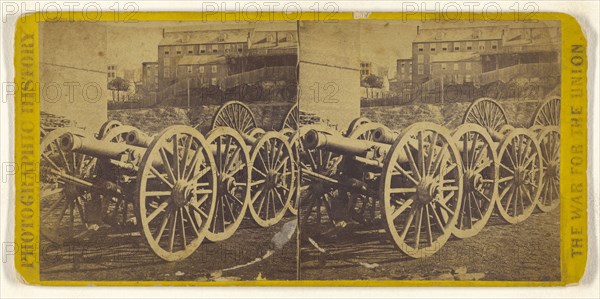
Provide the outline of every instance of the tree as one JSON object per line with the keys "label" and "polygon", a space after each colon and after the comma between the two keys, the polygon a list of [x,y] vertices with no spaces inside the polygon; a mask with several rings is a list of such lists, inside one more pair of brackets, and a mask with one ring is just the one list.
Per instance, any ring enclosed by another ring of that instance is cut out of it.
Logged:
{"label": "tree", "polygon": [[382,78],[373,74],[371,74],[361,79],[361,86],[365,87],[367,92],[367,96],[368,98],[368,94],[369,88],[380,88],[383,86],[383,82]]}
{"label": "tree", "polygon": [[[120,77],[116,77],[115,79],[111,80],[108,84],[108,89],[114,91],[117,91],[117,100],[119,100],[119,92],[122,91],[128,91],[130,87],[130,83],[126,80]],[[114,92],[113,93],[113,102],[114,100]]]}

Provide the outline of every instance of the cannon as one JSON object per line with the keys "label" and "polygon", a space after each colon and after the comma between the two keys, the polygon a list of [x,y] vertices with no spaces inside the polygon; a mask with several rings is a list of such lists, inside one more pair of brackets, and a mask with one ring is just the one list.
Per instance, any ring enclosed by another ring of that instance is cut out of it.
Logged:
{"label": "cannon", "polygon": [[[299,155],[302,167],[302,180],[307,182],[311,192],[307,197],[319,199],[304,203],[305,197],[301,197],[300,202],[301,207],[308,206],[309,210],[301,210],[300,217],[307,217],[320,211],[311,214],[312,202],[327,200],[325,207],[330,217],[334,217],[332,209],[332,191],[347,192],[378,200],[385,229],[397,247],[407,255],[416,258],[432,255],[440,249],[450,237],[457,220],[462,199],[463,180],[460,154],[449,132],[441,126],[430,123],[416,123],[403,130],[393,144],[384,143],[373,141],[370,135],[373,131],[362,125],[364,132],[351,138],[324,130],[310,129],[301,135],[302,144]],[[327,158],[327,165],[314,163],[310,166],[302,163],[303,157],[316,155]]]}
{"label": "cannon", "polygon": [[[64,201],[63,208],[59,213],[55,228],[61,232],[61,220],[65,215],[64,210],[71,210],[69,217],[75,219],[75,210],[79,215],[81,229],[100,224],[97,214],[105,214],[103,206],[111,202],[115,203],[111,214],[126,215],[124,202],[135,207],[135,221],[149,246],[156,255],[167,261],[181,260],[193,253],[200,245],[207,233],[215,208],[217,183],[215,162],[209,144],[199,132],[192,128],[184,126],[174,126],[167,128],[157,135],[147,147],[132,146],[121,141],[134,127],[119,126],[108,132],[105,136],[113,136],[110,140],[105,139],[100,140],[72,130],[55,130],[56,134],[46,136],[42,142],[45,155],[50,166],[48,179],[54,179],[66,196],[57,202]],[[61,203],[54,203],[46,209],[42,209],[42,217],[51,217],[56,215],[56,207]],[[55,162],[62,161],[61,165]]]}

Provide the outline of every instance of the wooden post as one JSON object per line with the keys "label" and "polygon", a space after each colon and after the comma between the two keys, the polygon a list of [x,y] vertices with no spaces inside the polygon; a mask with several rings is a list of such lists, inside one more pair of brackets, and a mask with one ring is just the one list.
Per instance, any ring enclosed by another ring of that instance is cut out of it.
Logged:
{"label": "wooden post", "polygon": [[188,78],[187,81],[187,106],[189,109],[190,105],[190,78]]}

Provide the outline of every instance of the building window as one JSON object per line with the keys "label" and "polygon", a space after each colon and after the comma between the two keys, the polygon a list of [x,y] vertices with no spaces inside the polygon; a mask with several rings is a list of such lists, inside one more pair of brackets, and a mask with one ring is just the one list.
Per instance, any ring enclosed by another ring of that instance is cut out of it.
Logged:
{"label": "building window", "polygon": [[212,73],[216,73],[217,71],[217,65],[212,65],[211,68]]}
{"label": "building window", "polygon": [[418,63],[424,63],[424,55],[418,55],[417,58]]}
{"label": "building window", "polygon": [[199,69],[199,73],[204,73],[205,69],[204,71],[204,66],[200,66]]}
{"label": "building window", "polygon": [[240,53],[242,53],[243,49],[243,45],[239,44],[237,46],[237,51]]}
{"label": "building window", "polygon": [[176,53],[177,55],[181,55],[182,54],[182,50],[181,47],[177,46],[179,47],[176,47]]}
{"label": "building window", "polygon": [[192,66],[190,65],[191,66],[187,66],[187,71],[188,73],[192,73]]}
{"label": "building window", "polygon": [[206,45],[200,45],[200,53],[202,54],[206,53]]}
{"label": "building window", "polygon": [[193,46],[188,46],[187,48],[187,52],[188,54],[192,54],[194,53]]}
{"label": "building window", "polygon": [[171,52],[167,49],[164,50],[164,55],[169,55],[170,53]]}
{"label": "building window", "polygon": [[419,64],[418,67],[418,73],[419,75],[423,75],[424,73],[424,66],[421,64]]}
{"label": "building window", "polygon": [[485,50],[485,45],[484,44],[480,44],[479,46],[479,50]]}
{"label": "building window", "polygon": [[217,53],[218,51],[218,45],[213,45],[212,48],[212,53]]}
{"label": "building window", "polygon": [[471,62],[468,62],[465,64],[466,70],[470,70],[472,69],[472,65]]}
{"label": "building window", "polygon": [[211,85],[217,85],[217,78],[213,78],[215,77],[211,78]]}
{"label": "building window", "polygon": [[165,59],[164,62],[164,66],[170,66],[170,59]]}
{"label": "building window", "polygon": [[170,71],[168,67],[165,67],[163,71],[163,77],[165,78],[169,78],[170,76]]}
{"label": "building window", "polygon": [[441,69],[444,70],[448,69],[447,68],[447,64],[446,63],[442,63],[441,65]]}
{"label": "building window", "polygon": [[447,51],[448,49],[448,44],[447,43],[443,43],[442,46],[442,51]]}
{"label": "building window", "polygon": [[472,42],[466,42],[466,49],[468,50],[472,50]]}
{"label": "building window", "polygon": [[459,43],[455,43],[454,46],[454,51],[460,51],[460,44]]}
{"label": "building window", "polygon": [[430,44],[430,50],[431,52],[435,52],[436,50],[436,45],[437,44],[434,43]]}
{"label": "building window", "polygon": [[492,43],[491,48],[495,50],[496,49],[498,48],[498,41],[492,41]]}
{"label": "building window", "polygon": [[458,63],[454,63],[453,68],[454,71],[458,71],[459,70],[459,66]]}
{"label": "building window", "polygon": [[423,52],[424,50],[424,46],[425,45],[421,44],[416,45],[418,46],[418,50],[419,52]]}

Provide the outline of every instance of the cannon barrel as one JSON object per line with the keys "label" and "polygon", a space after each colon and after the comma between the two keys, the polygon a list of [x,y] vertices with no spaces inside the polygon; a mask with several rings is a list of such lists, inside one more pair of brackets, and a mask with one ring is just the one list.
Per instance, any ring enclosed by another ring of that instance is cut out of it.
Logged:
{"label": "cannon barrel", "polygon": [[395,140],[399,137],[399,134],[384,126],[381,126],[381,127],[374,130],[373,133],[373,139],[375,142],[389,144],[393,144]]}
{"label": "cannon barrel", "polygon": [[128,152],[139,157],[143,156],[145,149],[138,147],[121,143],[114,143],[95,139],[71,133],[64,133],[59,139],[59,144],[62,151],[72,151],[96,157],[104,157],[114,159],[120,159],[122,155]]}
{"label": "cannon barrel", "polygon": [[147,148],[153,140],[153,136],[148,135],[143,132],[139,130],[132,130],[126,135],[125,139],[126,143],[130,145],[142,147]]}
{"label": "cannon barrel", "polygon": [[362,156],[371,150],[383,150],[387,152],[389,145],[365,140],[359,140],[337,135],[331,135],[314,129],[307,132],[304,138],[304,145],[309,149],[322,149],[344,155]]}

